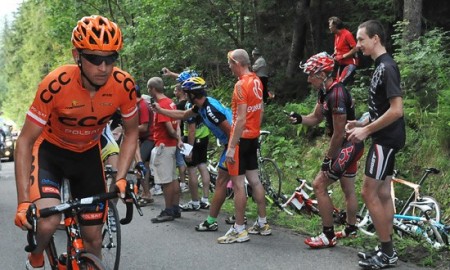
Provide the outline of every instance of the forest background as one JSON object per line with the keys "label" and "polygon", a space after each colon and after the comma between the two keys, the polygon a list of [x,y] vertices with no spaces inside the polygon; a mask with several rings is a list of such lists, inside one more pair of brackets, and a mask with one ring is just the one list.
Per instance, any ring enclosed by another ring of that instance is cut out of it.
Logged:
{"label": "forest background", "polygon": [[[0,41],[0,107],[6,117],[21,125],[41,78],[61,64],[72,63],[70,36],[73,28],[81,17],[96,14],[106,16],[120,25],[124,36],[124,45],[118,65],[131,74],[143,89],[149,77],[158,76],[162,66],[178,72],[189,67],[201,73],[210,87],[210,94],[228,105],[235,80],[227,65],[227,52],[236,48],[244,48],[250,53],[255,46],[260,49],[270,68],[269,90],[275,94],[275,98],[266,108],[263,128],[272,132],[262,152],[276,160],[283,172],[283,193],[292,193],[297,177],[312,180],[317,172],[326,150],[328,138],[324,134],[324,125],[312,128],[290,125],[282,111],[286,110],[307,114],[314,108],[316,93],[306,84],[306,77],[298,67],[300,62],[321,51],[332,53],[334,36],[328,31],[328,17],[339,16],[354,35],[359,24],[369,19],[379,19],[385,27],[388,35],[387,49],[395,58],[401,71],[407,134],[407,145],[398,155],[396,166],[405,178],[417,181],[426,166],[441,169],[440,175],[429,177],[422,191],[437,198],[441,205],[445,222],[450,222],[450,173],[450,80],[449,19],[450,2],[435,0],[340,0],[171,0],[23,0],[11,23],[5,20]],[[357,117],[367,110],[368,83],[372,69],[372,60],[363,56],[354,84],[349,87],[356,101]],[[310,233],[318,228],[318,221],[313,225],[280,215],[273,210],[272,218],[280,219],[279,223]],[[446,255],[430,252],[419,261],[424,264],[434,265]],[[356,184],[359,191],[365,162],[361,162]],[[337,184],[334,199],[336,204],[342,205],[342,195]],[[167,79],[167,95],[171,94],[172,81]]]}

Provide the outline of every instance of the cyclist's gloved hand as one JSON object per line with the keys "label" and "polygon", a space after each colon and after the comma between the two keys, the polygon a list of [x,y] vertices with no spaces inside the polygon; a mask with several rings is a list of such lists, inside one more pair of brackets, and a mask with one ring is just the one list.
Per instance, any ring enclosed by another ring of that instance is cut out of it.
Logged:
{"label": "cyclist's gloved hand", "polygon": [[147,168],[146,170],[144,163],[141,161],[140,161],[135,165],[135,169],[137,169],[141,174],[143,178],[147,172]]}
{"label": "cyclist's gloved hand", "polygon": [[28,223],[26,215],[28,209],[31,204],[31,202],[25,201],[27,202],[23,202],[18,205],[16,214],[15,219],[15,225],[22,229],[31,229],[31,225]]}
{"label": "cyclist's gloved hand", "polygon": [[301,124],[302,122],[302,116],[300,114],[293,112],[292,111],[289,115],[289,116],[291,119],[291,123],[294,124]]}
{"label": "cyclist's gloved hand", "polygon": [[332,160],[328,157],[326,156],[323,160],[321,168],[322,171],[329,171],[331,167]]}
{"label": "cyclist's gloved hand", "polygon": [[121,178],[115,182],[115,184],[120,194],[119,195],[122,200],[123,198],[124,200],[126,191],[127,183],[127,182],[125,178]]}

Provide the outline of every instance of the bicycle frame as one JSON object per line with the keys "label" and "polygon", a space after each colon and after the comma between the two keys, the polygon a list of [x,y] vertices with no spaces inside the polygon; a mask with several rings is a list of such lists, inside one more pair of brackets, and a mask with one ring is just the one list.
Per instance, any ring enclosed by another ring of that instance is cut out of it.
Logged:
{"label": "bicycle frame", "polygon": [[[117,198],[117,192],[109,192],[85,198],[70,200],[55,206],[38,210],[35,204],[31,204],[27,212],[27,218],[32,227],[28,232],[27,237],[28,244],[24,250],[31,253],[37,246],[36,237],[38,222],[38,218],[43,218],[62,213],[64,216],[64,224],[66,229],[67,241],[67,250],[66,265],[69,269],[78,270],[81,257],[90,257],[88,259],[100,261],[96,257],[86,253],[81,235],[80,228],[76,217],[78,212],[83,211],[83,206],[106,201],[110,199]],[[133,184],[130,180],[127,185],[126,198],[133,201],[126,201],[126,217],[120,220],[120,224],[127,224],[132,221],[133,211],[133,204],[136,205],[138,212],[142,216],[142,211],[138,205],[137,200],[133,188]],[[60,269],[58,256],[53,237],[49,244],[45,249],[52,270]],[[61,269],[65,269],[62,265]]]}

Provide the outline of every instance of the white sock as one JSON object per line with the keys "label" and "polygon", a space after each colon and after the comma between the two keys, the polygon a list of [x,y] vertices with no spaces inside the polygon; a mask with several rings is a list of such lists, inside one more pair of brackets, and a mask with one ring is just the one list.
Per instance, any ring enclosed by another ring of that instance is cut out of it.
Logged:
{"label": "white sock", "polygon": [[209,201],[210,200],[206,197],[207,198],[203,197],[201,199],[202,204],[203,203],[208,203]]}
{"label": "white sock", "polygon": [[267,217],[265,217],[263,218],[258,216],[258,224],[261,228],[262,227],[267,223]]}
{"label": "white sock", "polygon": [[239,225],[235,223],[234,226],[235,230],[239,233],[240,233],[245,230],[245,224],[241,225]]}

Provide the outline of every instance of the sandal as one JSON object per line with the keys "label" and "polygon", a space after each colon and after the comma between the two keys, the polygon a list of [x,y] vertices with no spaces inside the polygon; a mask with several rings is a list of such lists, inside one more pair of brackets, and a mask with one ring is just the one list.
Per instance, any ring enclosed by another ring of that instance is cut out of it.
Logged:
{"label": "sandal", "polygon": [[141,207],[147,206],[153,203],[154,201],[154,199],[152,198],[146,198],[140,197],[138,200],[138,205]]}

